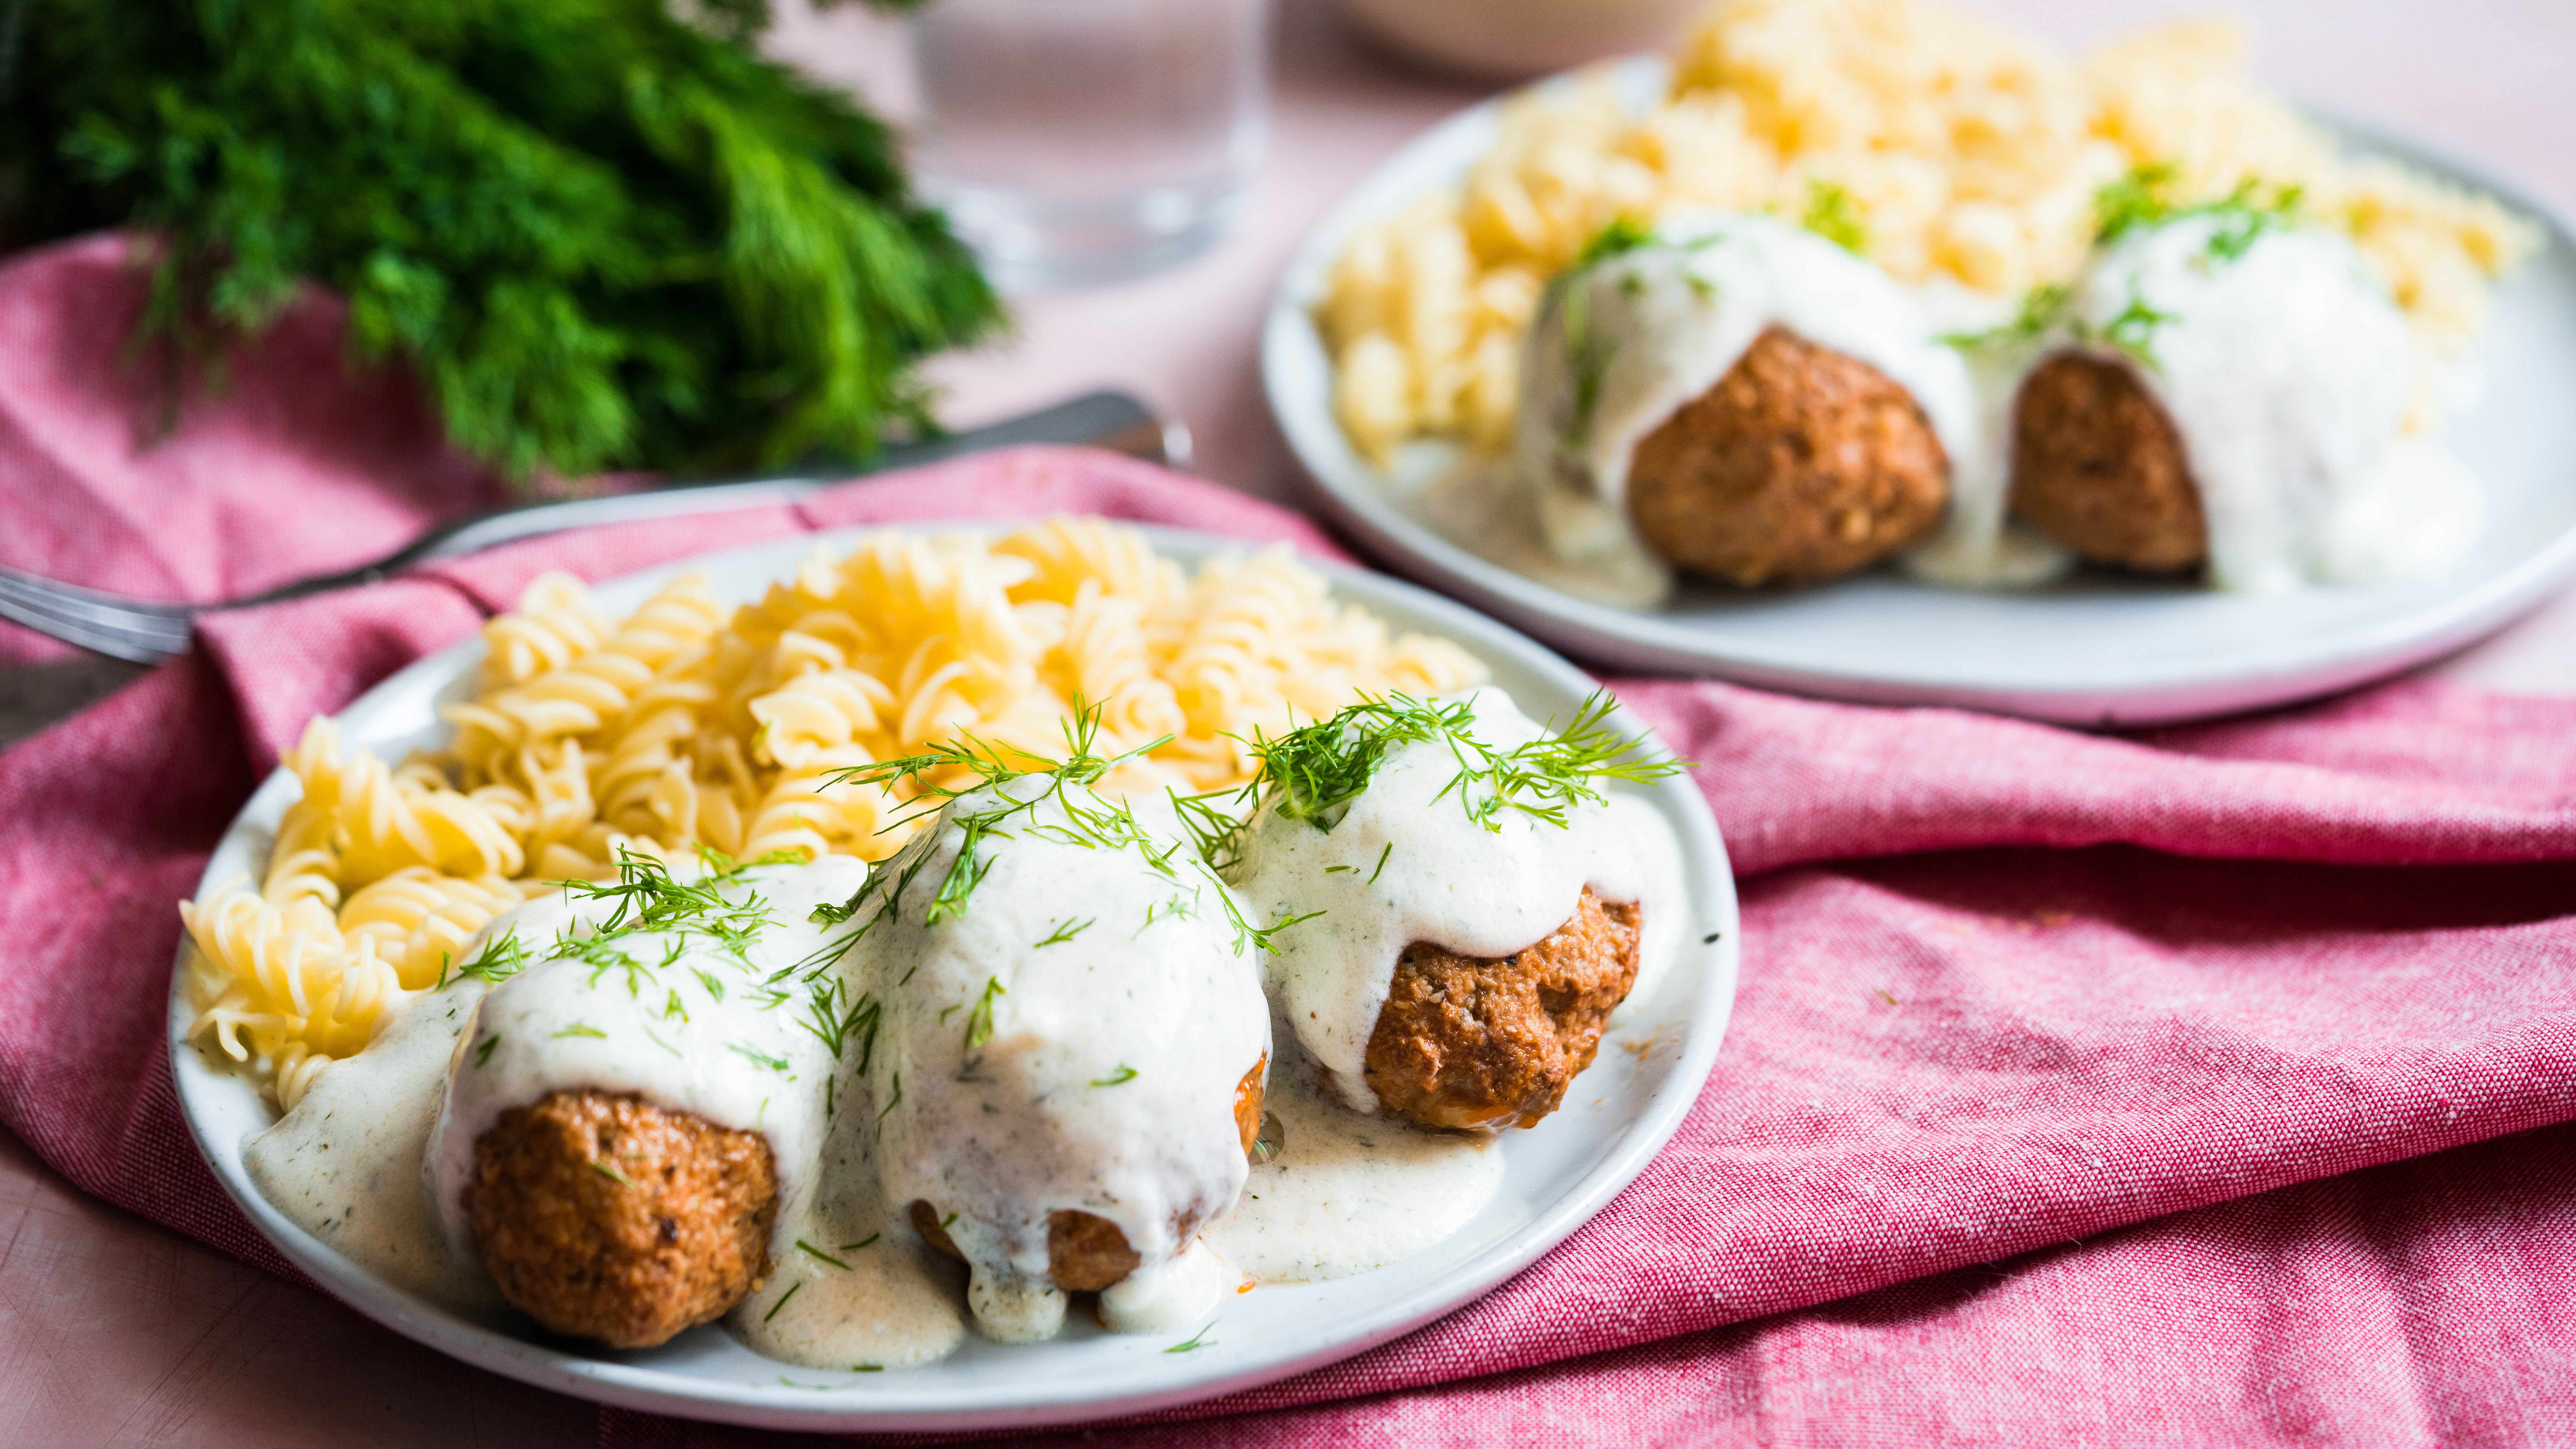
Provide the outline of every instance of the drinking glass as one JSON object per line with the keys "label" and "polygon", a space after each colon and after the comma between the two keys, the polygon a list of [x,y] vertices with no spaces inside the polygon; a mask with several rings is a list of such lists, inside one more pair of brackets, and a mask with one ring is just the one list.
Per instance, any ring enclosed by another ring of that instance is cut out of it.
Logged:
{"label": "drinking glass", "polygon": [[915,157],[922,192],[947,213],[999,286],[1018,291],[1113,280],[1161,269],[1200,251],[1230,230],[1240,214],[1264,144],[1267,106],[1268,0],[934,0],[911,20],[910,35],[921,111]]}

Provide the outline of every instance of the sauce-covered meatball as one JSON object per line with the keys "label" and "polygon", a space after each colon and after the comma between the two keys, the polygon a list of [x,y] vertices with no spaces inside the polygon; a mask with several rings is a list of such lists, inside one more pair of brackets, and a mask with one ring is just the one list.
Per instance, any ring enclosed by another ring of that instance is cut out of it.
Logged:
{"label": "sauce-covered meatball", "polygon": [[2011,504],[2038,531],[2092,562],[2143,571],[2168,572],[2200,567],[2208,555],[2208,534],[2199,489],[2190,472],[2180,434],[2170,416],[2125,363],[2069,350],[2043,360],[2022,384],[2014,408]]}
{"label": "sauce-covered meatball", "polygon": [[1862,568],[1922,539],[1937,525],[1947,500],[1949,461],[1940,441],[1913,398],[1876,368],[1772,326],[1715,385],[1638,442],[1628,482],[1629,512],[1642,542],[1673,565],[1747,586],[1818,581]]}
{"label": "sauce-covered meatball", "polygon": [[1383,1111],[1425,1127],[1463,1128],[1534,1124],[1557,1108],[1571,1079],[1592,1063],[1608,1016],[1623,1001],[1637,975],[1640,946],[1640,908],[1634,904],[1605,902],[1587,886],[1576,914],[1543,940],[1503,958],[1466,957],[1426,943],[1415,943],[1400,955],[1388,997],[1366,1051],[1366,1081]]}
{"label": "sauce-covered meatball", "polygon": [[756,1286],[765,1273],[767,1243],[777,1208],[777,1184],[770,1146],[759,1134],[723,1129],[690,1114],[667,1111],[634,1096],[561,1090],[509,1112],[475,1141],[473,1173],[462,1190],[463,1208],[484,1264],[508,1301],[551,1330],[623,1348],[649,1347],[722,1315]]}
{"label": "sauce-covered meatball", "polygon": [[[1122,1282],[1142,1264],[1142,1256],[1132,1248],[1117,1225],[1097,1215],[1077,1210],[1057,1209],[1046,1216],[1049,1277],[1055,1287],[1065,1292],[1097,1292]],[[1244,1151],[1249,1154],[1261,1123],[1267,1056],[1244,1075],[1235,1092],[1232,1113]],[[907,1219],[926,1244],[947,1257],[964,1261],[964,1255],[947,1230],[947,1219],[932,1202],[916,1199],[907,1206]],[[1185,1240],[1201,1224],[1195,1217],[1177,1226],[1175,1235]]]}

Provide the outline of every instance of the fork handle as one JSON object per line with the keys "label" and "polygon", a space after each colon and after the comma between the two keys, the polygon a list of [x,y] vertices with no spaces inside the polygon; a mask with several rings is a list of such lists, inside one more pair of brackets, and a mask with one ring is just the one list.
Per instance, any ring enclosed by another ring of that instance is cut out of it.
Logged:
{"label": "fork handle", "polygon": [[[789,503],[810,495],[848,475],[798,472],[688,482],[635,493],[504,508],[439,526],[387,557],[337,573],[299,580],[254,597],[197,607],[211,609],[265,604],[373,582],[414,565],[473,553],[502,543],[577,528]],[[1162,420],[1129,393],[1099,390],[1035,412],[935,439],[889,445],[860,472],[872,473],[912,467],[963,454],[1029,443],[1080,443],[1184,469],[1190,460],[1190,436],[1182,424]]]}

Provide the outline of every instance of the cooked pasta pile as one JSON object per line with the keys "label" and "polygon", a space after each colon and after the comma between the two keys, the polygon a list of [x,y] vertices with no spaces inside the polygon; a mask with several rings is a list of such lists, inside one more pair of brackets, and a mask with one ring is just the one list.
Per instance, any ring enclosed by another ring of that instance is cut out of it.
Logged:
{"label": "cooked pasta pile", "polygon": [[489,651],[474,700],[442,711],[455,728],[449,750],[395,765],[343,747],[332,721],[316,718],[284,762],[304,791],[283,817],[267,874],[185,904],[202,1034],[269,1077],[281,1104],[291,1106],[325,1064],[365,1047],[389,1005],[440,980],[476,929],[555,881],[613,875],[621,850],[692,862],[700,845],[742,860],[783,852],[886,858],[909,831],[895,822],[910,791],[839,782],[834,773],[968,735],[1056,759],[1078,702],[1097,715],[1102,756],[1169,739],[1103,782],[1108,789],[1222,790],[1250,778],[1246,738],[1331,714],[1363,691],[1447,692],[1482,681],[1483,667],[1447,640],[1391,633],[1373,614],[1329,600],[1325,579],[1280,549],[1208,563],[1191,579],[1135,531],[1093,519],[1061,519],[995,540],[874,532],[838,561],[819,554],[757,603],[728,610],[697,574],[679,577],[623,622],[604,618],[578,579],[547,574],[482,632]]}
{"label": "cooked pasta pile", "polygon": [[1403,439],[1427,433],[1497,450],[1509,440],[1517,392],[1517,348],[1545,282],[1608,222],[1696,207],[1815,214],[1906,283],[1946,281],[2002,297],[2070,276],[2087,250],[2094,193],[2136,165],[2172,166],[2181,201],[2223,197],[2243,179],[2301,186],[2307,208],[2344,226],[2431,343],[2455,347],[2477,328],[2488,283],[2537,242],[2534,229],[2499,206],[2383,161],[2340,158],[2332,142],[2245,76],[2242,35],[2228,24],[2185,24],[2139,34],[2074,63],[2013,32],[1924,0],[1727,0],[1699,22],[1678,53],[1669,97],[1640,116],[1625,113],[1605,82],[1532,94],[1507,108],[1498,140],[1457,193],[1432,197],[1352,238],[1315,313],[1337,365],[1335,412],[1357,450],[1381,462]]}

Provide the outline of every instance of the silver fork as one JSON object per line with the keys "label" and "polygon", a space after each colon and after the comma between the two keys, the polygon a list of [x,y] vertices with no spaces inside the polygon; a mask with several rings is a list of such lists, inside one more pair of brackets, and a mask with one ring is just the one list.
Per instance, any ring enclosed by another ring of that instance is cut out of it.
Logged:
{"label": "silver fork", "polygon": [[[505,508],[434,528],[390,555],[352,569],[301,579],[253,596],[206,603],[159,602],[102,592],[0,567],[0,615],[64,642],[119,660],[149,664],[187,650],[194,618],[200,612],[264,604],[372,582],[416,564],[468,554],[496,544],[573,528],[777,504],[805,497],[849,475],[792,473],[676,485],[647,492]],[[1101,447],[1179,468],[1188,466],[1191,438],[1182,423],[1163,420],[1130,394],[1102,390],[992,425],[921,442],[890,445],[861,473],[908,467],[966,453],[1024,443],[1074,443]]]}

